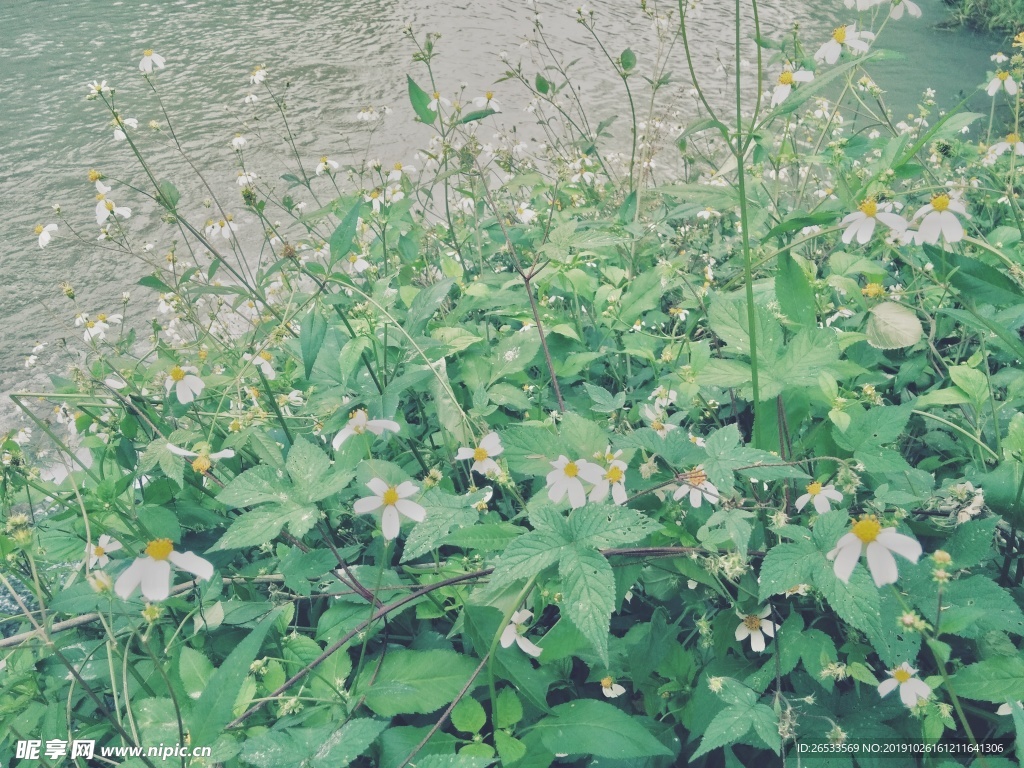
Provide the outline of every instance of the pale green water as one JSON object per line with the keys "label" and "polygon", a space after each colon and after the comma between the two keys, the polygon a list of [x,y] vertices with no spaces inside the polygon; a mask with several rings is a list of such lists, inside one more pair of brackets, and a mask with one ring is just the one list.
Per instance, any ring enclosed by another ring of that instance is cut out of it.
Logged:
{"label": "pale green water", "polygon": [[[228,144],[237,131],[256,138],[260,177],[271,180],[289,167],[281,138],[241,102],[249,90],[248,71],[264,63],[278,92],[288,80],[289,119],[308,173],[323,153],[341,160],[366,144],[366,126],[355,119],[358,109],[369,104],[394,108],[373,137],[372,155],[387,162],[410,161],[413,149],[426,143],[425,129],[412,123],[405,93],[405,72],[421,74],[411,62],[412,45],[401,34],[405,23],[443,33],[435,73],[446,92],[466,81],[470,96],[491,88],[504,69],[497,52],[507,50],[513,62],[530,54],[517,46],[531,28],[531,12],[518,0],[435,2],[428,0],[124,0],[0,0],[0,65],[5,86],[0,101],[0,300],[5,324],[0,339],[0,392],[42,387],[47,372],[59,372],[78,357],[62,350],[57,340],[67,337],[74,349],[82,346],[69,303],[59,296],[58,281],[71,280],[86,312],[117,311],[120,294],[148,270],[140,261],[67,240],[68,228],[61,226],[62,239],[40,251],[32,228],[55,219],[49,207],[57,202],[90,242],[96,233],[88,169],[98,167],[110,177],[140,179],[123,143],[113,143],[112,130],[99,104],[84,99],[88,82],[104,78],[117,89],[124,116],[140,119],[140,143],[162,174],[183,186],[185,209],[206,218],[182,161],[157,137],[146,136],[145,123],[161,116],[136,67],[144,48],[153,48],[169,61],[157,82],[186,149],[227,200],[237,201],[236,167]],[[925,19],[892,22],[881,45],[902,52],[907,60],[873,70],[891,102],[910,107],[926,85],[937,89],[940,106],[952,105],[983,80],[995,42],[985,37],[930,29],[945,13],[939,0],[921,0]],[[548,38],[557,51],[580,61],[575,70],[582,96],[598,119],[622,110],[619,85],[575,21],[575,2],[544,2],[539,5]],[[765,34],[778,37],[797,20],[807,43],[824,40],[834,24],[855,18],[838,1],[772,0],[760,6]],[[612,51],[631,46],[643,60],[656,49],[650,23],[626,0],[591,0]],[[717,52],[727,59],[732,47],[732,2],[705,0],[698,43],[709,75]],[[116,202],[134,207],[131,230],[162,253],[168,247],[172,231],[155,220],[152,207],[122,191]],[[526,97],[511,83],[495,88],[506,110],[500,119],[505,126],[533,122],[522,110]],[[155,303],[137,286],[128,315],[143,318],[153,315]],[[23,360],[38,339],[51,342],[36,368],[26,370]],[[0,425],[10,420],[9,402],[0,403]],[[677,50],[676,77],[681,78],[685,67]],[[975,108],[988,109],[983,94]]]}

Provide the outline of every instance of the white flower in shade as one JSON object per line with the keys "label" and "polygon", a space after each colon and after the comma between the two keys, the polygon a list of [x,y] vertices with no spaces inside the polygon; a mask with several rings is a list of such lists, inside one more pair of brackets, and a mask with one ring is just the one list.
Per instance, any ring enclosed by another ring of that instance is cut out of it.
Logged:
{"label": "white flower in shade", "polygon": [[535,658],[540,656],[543,650],[525,637],[526,628],[525,624],[534,616],[531,611],[523,609],[515,612],[512,616],[510,622],[504,629],[500,638],[500,643],[503,648],[508,648],[515,642],[522,651]]}
{"label": "white flower in shade", "polygon": [[106,322],[85,318],[83,323],[84,327],[83,339],[88,343],[95,339],[101,340],[105,338],[106,331],[109,330],[109,326]]}
{"label": "white flower in shade", "polygon": [[921,8],[911,0],[892,0],[892,8],[890,12],[891,17],[896,20],[902,18],[904,11],[908,12],[911,17],[920,18],[922,14]]}
{"label": "white flower in shade", "polygon": [[1010,59],[1002,52],[1000,51],[990,56],[990,60],[996,63],[1004,63]]}
{"label": "white flower in shade", "polygon": [[880,221],[891,229],[900,232],[905,231],[909,223],[901,216],[892,212],[894,206],[890,201],[879,205],[874,198],[867,198],[858,206],[858,210],[848,215],[842,221],[840,226],[847,226],[842,236],[842,241],[848,245],[855,237],[858,243],[863,244],[867,243],[872,237],[877,221]]}
{"label": "white flower in shade", "polygon": [[665,422],[666,413],[662,408],[656,407],[645,404],[640,411],[643,418],[649,425],[660,437],[664,438],[668,432],[678,428],[679,426]]}
{"label": "white flower in shade", "polygon": [[529,205],[527,202],[521,202],[517,204],[516,211],[516,218],[522,223],[528,225],[537,219],[537,214]]}
{"label": "white flower in shade", "polygon": [[114,141],[124,141],[127,136],[125,128],[129,128],[134,130],[138,128],[138,120],[135,118],[124,118],[116,117],[114,122],[115,126],[113,134]]}
{"label": "white flower in shade", "polygon": [[439,92],[435,91],[432,95],[431,100],[428,104],[428,108],[434,112],[438,112],[438,106],[442,105],[445,107],[451,107],[451,101],[440,94]]}
{"label": "white flower in shade", "polygon": [[503,450],[498,434],[492,431],[483,437],[476,448],[460,447],[456,455],[456,460],[466,460],[473,459],[472,470],[484,476],[500,474],[500,466],[494,461],[493,457],[501,454]]}
{"label": "white flower in shade", "polygon": [[165,391],[168,396],[173,388],[178,401],[183,404],[188,404],[201,394],[206,385],[198,375],[198,371],[195,367],[175,365],[170,371],[165,381]]}
{"label": "white flower in shade", "polygon": [[878,685],[879,696],[884,697],[893,691],[898,685],[900,692],[900,697],[903,703],[909,708],[916,706],[920,700],[927,700],[932,692],[930,687],[923,681],[915,677],[917,670],[910,666],[906,661],[887,673],[891,676]]}
{"label": "white flower in shade", "polygon": [[342,260],[341,265],[343,271],[350,275],[357,275],[370,267],[369,263],[361,253],[351,252],[349,256]]}
{"label": "white flower in shade", "polygon": [[161,55],[157,54],[151,49],[147,49],[143,51],[143,56],[139,64],[139,69],[144,73],[148,74],[152,72],[154,68],[161,69],[165,67],[165,59]]}
{"label": "white flower in shade", "polygon": [[262,65],[258,65],[251,71],[249,80],[251,85],[258,85],[263,83],[267,75],[267,69]]}
{"label": "white flower in shade", "polygon": [[922,218],[915,238],[918,244],[937,244],[941,238],[948,243],[954,243],[960,241],[964,235],[964,228],[955,213],[967,216],[966,209],[961,201],[947,193],[941,193],[933,197],[930,203],[922,207],[914,216],[913,221]]}
{"label": "white flower in shade", "polygon": [[830,64],[835,64],[841,55],[843,44],[856,54],[865,53],[869,48],[869,42],[874,40],[874,34],[867,32],[857,32],[855,24],[837,26],[833,31],[831,38],[819,48],[814,57],[815,61]]}
{"label": "white flower in shade", "polygon": [[625,474],[628,465],[619,459],[623,451],[611,452],[611,446],[608,446],[603,457],[605,466],[597,468],[596,479],[591,481],[595,484],[589,496],[590,502],[599,502],[604,500],[610,491],[615,504],[622,505],[627,502],[627,493],[624,486]]}
{"label": "white flower in shade", "polygon": [[501,112],[501,108],[497,100],[495,100],[493,92],[487,91],[484,95],[473,99],[474,106],[478,109],[491,109],[496,112]]}
{"label": "white flower in shade", "polygon": [[315,172],[317,176],[325,174],[331,175],[339,168],[339,164],[335,161],[331,160],[326,156],[322,156],[319,163],[316,168]]}
{"label": "white flower in shade", "polygon": [[265,377],[269,380],[274,380],[276,377],[276,373],[273,367],[272,362],[273,358],[270,352],[264,350],[255,355],[248,353],[243,354],[243,360],[248,362],[251,361],[254,365],[258,367]]}
{"label": "white flower in shade", "polygon": [[[996,715],[1011,715],[1013,710],[1011,704],[1008,702],[999,706],[996,711]],[[1021,701],[1016,701],[1018,706],[1024,707]]]}
{"label": "white flower in shade", "polygon": [[35,229],[35,233],[38,237],[38,243],[40,248],[44,248],[52,239],[52,234],[58,230],[58,225],[51,223],[44,226],[39,224]]}
{"label": "white flower in shade", "polygon": [[704,499],[713,505],[718,503],[720,496],[718,489],[710,483],[707,476],[702,467],[699,466],[689,472],[685,473],[680,477],[681,485],[673,494],[674,500],[679,500],[688,494],[690,505],[695,508],[700,508]]}
{"label": "white flower in shade", "polygon": [[621,685],[616,683],[614,678],[610,676],[605,676],[600,682],[602,689],[602,694],[608,698],[615,698],[625,693],[625,688]]}
{"label": "white flower in shade", "polygon": [[989,96],[995,96],[1000,90],[1004,90],[1009,95],[1013,96],[1017,94],[1018,90],[1018,85],[1006,70],[998,70],[995,75],[988,85],[987,92]]}
{"label": "white flower in shade", "polygon": [[866,515],[853,525],[851,531],[840,538],[835,548],[827,554],[827,558],[834,561],[834,570],[836,577],[847,583],[862,554],[866,551],[869,571],[878,587],[898,581],[898,569],[892,553],[898,554],[916,564],[922,552],[922,546],[913,538],[896,532],[895,528],[882,529],[875,515]]}
{"label": "white flower in shade", "polygon": [[831,510],[831,501],[839,502],[843,501],[843,494],[834,489],[834,485],[823,486],[820,482],[815,481],[806,486],[806,493],[796,499],[796,510],[801,511],[808,502],[812,502],[815,510],[818,514],[824,514]]}
{"label": "white flower in shade", "polygon": [[140,585],[143,597],[152,602],[165,600],[170,595],[171,575],[171,566],[188,572],[203,580],[208,580],[213,576],[214,568],[211,563],[191,552],[175,552],[171,539],[156,539],[148,543],[144,551],[144,556],[139,556],[118,578],[114,587],[115,593],[123,599],[128,599]]}
{"label": "white flower in shade", "polygon": [[766,646],[765,636],[774,637],[776,628],[775,624],[767,619],[771,612],[771,606],[766,606],[760,613],[747,615],[736,612],[742,621],[735,631],[735,638],[739,643],[749,637],[752,651],[763,652]]}
{"label": "white flower in shade", "polygon": [[247,139],[239,134],[231,140],[231,145],[234,150],[239,151],[243,149],[247,144]]}
{"label": "white flower in shade", "polygon": [[[1009,133],[1003,141],[993,144],[983,160],[983,164],[988,165],[993,165],[998,157],[1008,151],[1010,151],[1019,156],[1024,156],[1024,142],[1018,133]],[[42,245],[42,234],[39,239]],[[49,225],[55,228],[57,225]]]}
{"label": "white flower in shade", "polygon": [[176,455],[186,458],[193,458],[191,464],[194,471],[201,474],[209,470],[215,461],[234,457],[235,451],[228,449],[210,453],[208,444],[202,443],[197,445],[198,451],[191,451],[168,443],[167,450]]}
{"label": "white flower in shade", "polygon": [[[813,72],[801,69],[793,71],[791,67],[787,65],[777,79],[777,84],[774,88],[770,106],[774,107],[782,103],[790,94],[795,84],[811,82],[814,77]],[[703,218],[710,218],[710,210],[708,216]]]}
{"label": "white flower in shade", "polygon": [[546,477],[548,496],[552,502],[560,502],[567,494],[572,508],[578,508],[584,506],[587,502],[587,497],[581,478],[593,483],[597,481],[601,473],[601,469],[595,465],[583,460],[570,461],[566,456],[560,455],[556,461],[551,462],[553,469]]}
{"label": "white flower in shade", "polygon": [[387,180],[390,183],[399,182],[404,176],[407,177],[411,174],[416,173],[416,168],[411,165],[405,165],[397,161],[393,166],[388,175]]}
{"label": "white flower in shade", "polygon": [[89,561],[88,565],[90,569],[98,567],[104,567],[109,561],[108,553],[122,549],[123,545],[118,541],[103,533],[95,545],[89,543],[86,548],[86,556]]}
{"label": "white flower in shade", "polygon": [[97,225],[102,226],[111,215],[127,219],[131,217],[131,209],[127,207],[118,206],[111,200],[105,197],[105,193],[102,192],[97,195],[96,215]]}
{"label": "white flower in shade", "polygon": [[422,522],[425,518],[425,508],[407,498],[420,492],[419,488],[411,482],[405,481],[396,486],[391,486],[382,479],[374,478],[365,485],[373,492],[373,496],[361,498],[356,501],[353,508],[355,513],[361,515],[382,509],[381,528],[386,541],[394,540],[400,532],[400,514],[416,522]]}
{"label": "white flower in shade", "polygon": [[333,450],[338,450],[345,441],[351,436],[364,433],[368,431],[379,437],[385,431],[400,432],[400,426],[397,422],[385,419],[376,419],[372,420],[368,418],[368,412],[364,409],[358,409],[349,413],[349,420],[345,427],[337,433],[332,442]]}

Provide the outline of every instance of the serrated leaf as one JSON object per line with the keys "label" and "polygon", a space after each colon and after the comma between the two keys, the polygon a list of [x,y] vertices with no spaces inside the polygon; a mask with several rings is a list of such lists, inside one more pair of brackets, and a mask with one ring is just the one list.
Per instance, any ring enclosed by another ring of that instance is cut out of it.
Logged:
{"label": "serrated leaf", "polygon": [[287,503],[264,506],[245,512],[233,521],[227,531],[209,551],[216,551],[262,545],[271,541],[278,536],[283,527],[287,525],[291,534],[299,538],[310,530],[322,514],[316,507],[288,502]]}
{"label": "serrated leaf", "polygon": [[869,344],[875,348],[887,350],[904,348],[916,344],[923,336],[923,328],[915,312],[902,304],[887,301],[872,307],[869,311],[870,316],[865,332]]}
{"label": "serrated leaf", "polygon": [[301,491],[317,484],[330,471],[331,462],[323,451],[302,437],[297,437],[289,451],[286,462],[286,469],[296,488]]}
{"label": "serrated leaf", "polygon": [[447,535],[440,543],[471,550],[492,551],[503,551],[511,541],[524,533],[525,528],[506,522],[490,523],[462,528]]}
{"label": "serrated leaf", "polygon": [[516,724],[522,720],[524,713],[522,704],[518,696],[512,688],[505,687],[499,692],[497,698],[495,717],[495,727],[501,729],[507,728]]}
{"label": "serrated leaf", "polygon": [[459,731],[474,734],[480,731],[486,723],[486,714],[481,704],[471,697],[467,696],[461,699],[452,710],[450,717],[453,726]]}
{"label": "serrated leaf", "polygon": [[570,544],[563,536],[551,531],[534,530],[519,537],[510,544],[497,562],[492,580],[498,583],[529,577],[538,574],[546,568],[558,561],[563,550]]}
{"label": "serrated leaf", "polygon": [[624,406],[626,398],[625,392],[620,392],[614,395],[610,392],[602,387],[584,382],[583,386],[593,402],[591,410],[601,413],[610,413],[618,411]]}
{"label": "serrated leaf", "polygon": [[237,508],[272,502],[287,501],[288,495],[283,479],[278,472],[269,467],[261,465],[248,470],[237,476],[217,494],[218,501],[229,508]]}
{"label": "serrated leaf", "polygon": [[806,274],[789,252],[785,251],[778,256],[778,270],[775,277],[775,293],[784,314],[795,324],[810,328],[815,327],[817,320],[815,313],[815,298]]}
{"label": "serrated leaf", "polygon": [[995,703],[1020,700],[1024,699],[1024,658],[1016,654],[1015,656],[988,659],[966,666],[953,676],[952,685],[958,696]]}
{"label": "serrated leaf", "polygon": [[672,755],[671,751],[655,738],[640,721],[607,703],[595,700],[581,699],[553,707],[553,715],[545,717],[536,723],[533,730],[538,733],[542,743],[550,752],[611,758],[637,758]]}
{"label": "serrated leaf", "polygon": [[360,676],[357,688],[360,693],[365,695],[365,705],[378,714],[389,717],[400,714],[428,714],[451,702],[462,689],[474,671],[476,663],[467,656],[448,650],[415,651],[409,650],[389,650],[380,664],[367,664]]}
{"label": "serrated leaf", "polygon": [[610,618],[615,606],[615,586],[612,568],[604,556],[595,549],[588,549],[577,545],[563,549],[559,562],[559,573],[565,597],[561,607],[565,614],[591,644],[604,664],[608,665],[608,639]]}
{"label": "serrated leaf", "polygon": [[327,737],[312,756],[310,762],[311,768],[339,768],[347,765],[364,753],[377,738],[389,725],[387,721],[365,718],[357,718],[348,721],[339,729]]}
{"label": "serrated leaf", "polygon": [[213,665],[204,654],[188,646],[183,646],[179,658],[178,667],[179,677],[188,696],[193,699],[198,699],[206,688],[213,671]]}
{"label": "serrated leaf", "polygon": [[809,581],[814,563],[814,557],[819,551],[809,539],[777,545],[768,551],[763,559],[759,573],[759,597],[762,602],[772,595],[782,593],[791,588]]}

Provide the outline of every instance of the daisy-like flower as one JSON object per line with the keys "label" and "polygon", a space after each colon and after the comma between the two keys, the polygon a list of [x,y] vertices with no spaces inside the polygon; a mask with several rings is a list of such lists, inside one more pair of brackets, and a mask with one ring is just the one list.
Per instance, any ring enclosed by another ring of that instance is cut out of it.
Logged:
{"label": "daisy-like flower", "polygon": [[267,75],[267,69],[262,65],[258,65],[250,72],[250,85],[258,85],[264,82]]}
{"label": "daisy-like flower", "polygon": [[420,492],[419,488],[411,482],[405,481],[396,486],[391,486],[382,479],[374,478],[366,484],[375,495],[358,499],[353,506],[355,514],[367,514],[382,508],[381,527],[385,540],[390,541],[396,538],[400,531],[400,514],[416,522],[422,522],[425,518],[425,508],[408,498]]}
{"label": "daisy-like flower", "polygon": [[849,244],[856,237],[858,243],[863,244],[867,243],[872,237],[877,221],[880,221],[894,231],[903,232],[908,227],[908,222],[901,216],[892,212],[893,204],[889,202],[878,204],[875,199],[869,197],[858,206],[858,210],[848,215],[842,220],[841,225],[847,227],[842,236],[843,243]]}
{"label": "daisy-like flower", "polygon": [[[1019,156],[1024,156],[1024,142],[1018,133],[1009,133],[1005,139],[992,145],[982,162],[986,165],[993,165],[998,157],[1008,151],[1010,151]],[[55,228],[57,225],[49,225]],[[40,240],[42,246],[42,234]]]}
{"label": "daisy-like flower", "polygon": [[438,112],[438,106],[442,105],[445,107],[451,107],[451,101],[440,94],[438,91],[433,92],[431,100],[428,104],[428,108],[434,112]]}
{"label": "daisy-like flower", "polygon": [[825,486],[816,481],[806,485],[806,493],[800,496],[796,501],[796,511],[801,511],[808,502],[812,502],[815,510],[819,515],[827,513],[831,508],[831,501],[839,502],[843,501],[843,494],[837,491],[832,484]]}
{"label": "daisy-like flower", "polygon": [[140,61],[139,66],[140,71],[147,74],[151,73],[155,69],[161,69],[165,67],[165,59],[161,55],[157,54],[151,49],[147,49],[143,51],[143,56]]}
{"label": "daisy-like flower", "polygon": [[487,91],[484,95],[473,99],[474,106],[478,109],[491,109],[496,112],[501,112],[501,108],[498,102],[494,98],[493,92]]}
{"label": "daisy-like flower", "polygon": [[243,149],[247,144],[247,139],[240,135],[233,137],[231,144],[233,150],[238,151]]}
{"label": "daisy-like flower", "polygon": [[342,260],[341,266],[343,271],[350,275],[356,275],[368,269],[370,265],[361,253],[352,252],[349,256]]}
{"label": "daisy-like flower", "polygon": [[993,78],[988,85],[987,92],[989,96],[995,96],[1000,90],[1004,90],[1008,95],[1013,96],[1017,94],[1018,90],[1018,84],[1013,79],[1008,71],[1002,70],[998,70]]}
{"label": "daisy-like flower", "polygon": [[599,502],[604,500],[610,491],[615,504],[622,505],[626,503],[627,495],[624,485],[627,464],[618,458],[622,455],[622,450],[611,453],[611,446],[608,446],[603,456],[605,467],[598,467],[599,473],[594,481],[594,486],[589,496],[590,502]]}
{"label": "daisy-like flower", "polygon": [[911,17],[918,18],[922,16],[921,8],[911,0],[893,0],[890,15],[895,20],[902,18],[904,11],[908,12]]}
{"label": "daisy-like flower", "polygon": [[242,101],[247,105],[256,105],[259,101],[259,97],[255,94],[248,94]]}
{"label": "daisy-like flower", "polygon": [[230,214],[224,218],[216,220],[208,220],[205,230],[205,234],[209,237],[214,237],[219,235],[226,240],[230,240],[232,233],[237,231],[238,227],[234,222]]}
{"label": "daisy-like flower", "polygon": [[922,218],[915,239],[919,243],[937,244],[941,238],[950,244],[960,241],[964,235],[964,228],[955,213],[967,216],[966,209],[961,201],[947,193],[941,193],[933,197],[930,203],[922,207],[914,216],[913,221]]}
{"label": "daisy-like flower", "polygon": [[265,378],[273,381],[276,377],[276,373],[273,367],[272,362],[273,358],[270,352],[265,350],[255,355],[248,353],[243,354],[243,360],[252,362],[255,366],[259,367]]}
{"label": "daisy-like flower", "polygon": [[346,440],[353,435],[362,434],[368,431],[377,436],[382,435],[384,431],[391,431],[396,433],[400,432],[400,425],[395,421],[384,419],[369,420],[366,409],[358,409],[349,413],[349,420],[345,427],[337,433],[332,442],[333,447],[336,452]]}
{"label": "daisy-like flower", "polygon": [[560,502],[567,494],[570,504],[573,509],[584,506],[587,502],[587,497],[581,478],[595,484],[602,473],[600,468],[585,460],[570,461],[566,456],[560,455],[556,461],[551,462],[553,469],[546,477],[549,499],[553,502]]}
{"label": "daisy-like flower", "polygon": [[500,474],[500,467],[492,457],[499,455],[504,451],[497,433],[492,431],[482,438],[477,448],[460,447],[456,455],[456,460],[464,460],[473,459],[474,463],[471,468],[474,472],[486,476]]}
{"label": "daisy-like flower", "polygon": [[932,692],[930,687],[923,681],[915,677],[917,670],[910,666],[906,661],[887,673],[891,676],[878,685],[879,696],[884,697],[890,693],[898,686],[900,691],[900,697],[902,701],[908,708],[912,708],[918,704],[919,700],[925,700],[929,698]]}
{"label": "daisy-like flower", "polygon": [[109,561],[108,553],[122,549],[123,545],[118,541],[106,534],[102,534],[95,545],[89,543],[86,548],[86,556],[90,562],[88,564],[90,569],[98,567],[105,567]]}
{"label": "daisy-like flower", "polygon": [[332,175],[339,168],[339,164],[337,162],[330,159],[326,156],[322,156],[315,172],[317,176],[325,174]]}
{"label": "daisy-like flower", "polygon": [[500,638],[500,643],[503,648],[508,648],[515,642],[522,651],[535,658],[541,656],[542,649],[524,636],[527,629],[525,625],[533,616],[531,611],[523,609],[513,613],[509,624],[504,629]]}
{"label": "daisy-like flower", "polygon": [[767,619],[771,612],[771,606],[766,606],[760,613],[747,615],[737,612],[741,622],[735,632],[735,638],[739,643],[749,637],[752,651],[763,652],[766,646],[765,636],[775,637],[776,625]]}
{"label": "daisy-like flower", "polygon": [[670,424],[665,421],[666,415],[665,411],[661,408],[655,407],[645,404],[640,411],[643,418],[649,425],[660,437],[664,438],[668,432],[678,428],[677,425]]}
{"label": "daisy-like flower", "polygon": [[530,225],[537,217],[537,213],[531,208],[527,202],[519,202],[516,207],[516,218],[523,224]]}
{"label": "daisy-like flower", "polygon": [[416,167],[409,165],[405,165],[397,161],[393,166],[388,175],[387,180],[390,183],[395,183],[400,181],[404,176],[406,177],[416,172]]}
{"label": "daisy-like flower", "polygon": [[395,203],[400,201],[405,198],[405,193],[399,183],[388,184],[385,190],[385,201],[389,204]]}
{"label": "daisy-like flower", "polygon": [[198,375],[198,369],[191,366],[181,366],[175,365],[170,371],[165,381],[165,391],[168,396],[173,388],[178,401],[183,404],[188,404],[201,394],[206,385]]}
{"label": "daisy-like flower", "polygon": [[255,173],[249,172],[239,171],[236,178],[236,183],[242,187],[249,186],[260,177]]}
{"label": "daisy-like flower", "polygon": [[142,594],[147,600],[155,602],[164,600],[169,596],[171,581],[171,566],[188,572],[203,580],[208,580],[213,576],[214,568],[212,564],[192,552],[176,552],[171,539],[158,539],[148,542],[143,555],[137,558],[118,578],[114,587],[115,593],[123,599],[128,599],[140,585]]}
{"label": "daisy-like flower", "polygon": [[996,63],[1002,64],[1010,59],[1002,52],[1000,51],[990,56],[990,60]]}
{"label": "daisy-like flower", "polygon": [[853,525],[850,532],[841,537],[834,548],[827,554],[827,558],[834,561],[834,570],[836,577],[847,583],[862,554],[866,551],[869,571],[878,587],[897,582],[898,571],[893,552],[916,564],[922,553],[922,547],[914,538],[896,532],[895,528],[882,529],[875,515],[866,515]]}
{"label": "daisy-like flower", "polygon": [[[771,101],[771,107],[774,107],[782,103],[790,94],[795,84],[811,82],[814,77],[813,72],[801,69],[794,71],[790,65],[786,65],[777,80],[777,84],[774,89]],[[710,218],[710,211],[709,216],[704,218]]]}
{"label": "daisy-like flower", "polygon": [[856,24],[837,26],[833,31],[831,38],[819,48],[814,57],[815,61],[830,64],[834,64],[838,61],[844,45],[856,54],[866,53],[869,48],[869,42],[875,39],[873,33],[856,30]]}
{"label": "daisy-like flower", "polygon": [[[131,217],[131,209],[127,207],[119,206],[105,196],[105,192],[99,192],[96,197],[97,201],[95,212],[96,213],[97,225],[102,226],[111,215],[127,219]],[[100,189],[100,182],[97,182],[97,188]],[[109,187],[104,187],[105,190],[109,191]]]}
{"label": "daisy-like flower", "polygon": [[201,443],[196,446],[199,451],[191,451],[168,443],[167,450],[174,454],[186,458],[193,458],[191,465],[194,471],[201,474],[208,471],[212,467],[214,462],[224,459],[231,458],[236,454],[232,449],[226,449],[216,452],[210,452],[208,443]]}
{"label": "daisy-like flower", "polygon": [[84,329],[83,338],[86,343],[90,342],[95,339],[101,340],[105,338],[106,331],[109,330],[109,324],[98,319],[94,320],[84,317],[83,323]]}
{"label": "daisy-like flower", "polygon": [[608,698],[615,698],[625,693],[625,688],[621,685],[616,683],[614,678],[610,676],[607,676],[601,679],[600,684],[602,688],[602,694]]}
{"label": "daisy-like flower", "polygon": [[89,85],[89,92],[86,98],[94,99],[102,95],[107,95],[111,93],[111,89],[107,85],[107,80],[95,81]]}
{"label": "daisy-like flower", "polygon": [[134,130],[138,128],[138,120],[135,118],[120,118],[119,116],[114,119],[114,128],[113,137],[115,141],[124,141],[127,136],[125,128],[129,128]]}
{"label": "daisy-like flower", "polygon": [[44,226],[39,224],[35,229],[35,233],[38,237],[38,243],[40,248],[44,248],[52,239],[52,234],[58,230],[58,225],[51,223]]}
{"label": "daisy-like flower", "polygon": [[379,213],[384,200],[383,193],[379,188],[376,188],[364,195],[364,202],[370,202],[375,213]]}
{"label": "daisy-like flower", "polygon": [[718,489],[710,482],[701,465],[681,476],[681,485],[673,494],[673,500],[679,500],[688,494],[690,505],[695,508],[700,508],[704,499],[713,505],[718,503],[720,496]]}

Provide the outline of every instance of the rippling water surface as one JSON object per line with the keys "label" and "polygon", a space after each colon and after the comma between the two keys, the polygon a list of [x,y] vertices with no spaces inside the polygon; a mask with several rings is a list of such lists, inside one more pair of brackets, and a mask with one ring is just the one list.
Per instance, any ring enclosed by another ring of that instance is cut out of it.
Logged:
{"label": "rippling water surface", "polygon": [[[506,67],[497,54],[506,50],[512,62],[532,56],[518,45],[531,31],[533,11],[520,1],[342,0],[4,0],[0,16],[0,59],[5,85],[0,104],[0,296],[4,324],[0,339],[0,392],[45,387],[46,373],[63,371],[73,358],[58,341],[82,339],[72,325],[73,310],[56,288],[61,279],[73,282],[84,312],[118,311],[121,293],[149,270],[143,262],[97,246],[89,168],[100,168],[111,179],[142,181],[125,144],[116,142],[101,104],[83,99],[90,80],[108,80],[123,116],[139,119],[138,144],[162,177],[173,179],[183,190],[182,208],[201,221],[204,192],[163,134],[149,133],[145,124],[161,117],[160,106],[136,69],[143,50],[150,47],[168,59],[155,81],[184,148],[222,198],[237,202],[236,165],[228,143],[237,132],[250,137],[262,182],[296,168],[265,100],[255,108],[244,104],[251,67],[264,63],[275,91],[287,95],[289,120],[304,167],[311,172],[321,154],[354,161],[364,157],[369,131],[355,116],[366,105],[393,107],[370,139],[373,158],[408,161],[430,134],[412,121],[406,95],[405,73],[426,79],[411,59],[414,48],[402,32],[404,25],[442,33],[434,71],[440,88],[452,93],[465,81],[470,97],[493,87],[505,108],[495,127],[531,123],[524,92],[513,83],[494,85]],[[905,111],[925,86],[938,88],[940,104],[955,103],[958,91],[971,92],[983,78],[994,41],[969,34],[937,32],[929,26],[945,15],[940,0],[920,0],[926,19],[893,21],[880,44],[900,51],[907,59],[876,70],[879,83]],[[575,19],[575,1],[538,3],[546,37],[557,54],[577,62],[572,72],[584,102],[597,120],[623,111],[622,86]],[[764,34],[779,37],[797,21],[808,46],[824,39],[835,23],[853,19],[838,0],[765,0],[760,7]],[[716,59],[730,60],[734,46],[733,5],[723,0],[707,0],[692,34],[701,70],[720,104],[728,98]],[[635,50],[642,71],[657,49],[657,36],[635,3],[618,0],[590,0],[609,51]],[[156,244],[155,254],[167,250],[174,232],[160,223],[153,206],[115,180],[111,198],[135,210],[129,225],[139,240]],[[35,225],[54,220],[50,207],[56,202],[80,231],[84,242],[69,241],[71,233],[61,224],[60,239],[41,251],[32,233]],[[677,107],[686,110],[683,51],[673,52]],[[155,303],[138,287],[127,319],[152,316]],[[26,370],[24,359],[36,341],[50,342],[37,367]],[[0,427],[11,419],[10,403],[0,403]],[[743,52],[751,59],[754,51],[748,34]]]}

